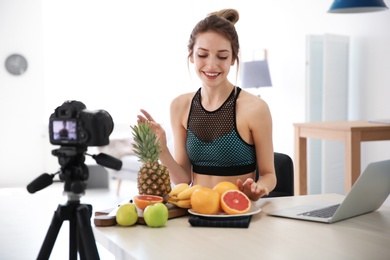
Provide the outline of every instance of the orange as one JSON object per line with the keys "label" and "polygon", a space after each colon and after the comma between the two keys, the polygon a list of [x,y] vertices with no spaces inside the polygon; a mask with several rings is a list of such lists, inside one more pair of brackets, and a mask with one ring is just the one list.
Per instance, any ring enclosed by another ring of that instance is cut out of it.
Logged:
{"label": "orange", "polygon": [[154,204],[159,202],[163,202],[163,197],[159,196],[151,195],[135,195],[133,199],[134,203],[139,209],[143,210],[149,205]]}
{"label": "orange", "polygon": [[220,182],[213,187],[213,190],[215,190],[222,196],[223,193],[228,190],[238,190],[238,189],[237,185],[231,182],[227,181],[223,181],[221,182]]}
{"label": "orange", "polygon": [[218,192],[210,188],[205,187],[201,187],[193,192],[190,200],[192,209],[198,213],[203,214],[207,214],[211,215],[216,213],[219,211],[220,205],[220,197]]}
{"label": "orange", "polygon": [[231,215],[238,214],[243,214],[248,213],[251,207],[251,202],[245,193],[242,192],[238,190],[229,190],[224,193],[221,197],[221,207],[223,211],[227,214]]}

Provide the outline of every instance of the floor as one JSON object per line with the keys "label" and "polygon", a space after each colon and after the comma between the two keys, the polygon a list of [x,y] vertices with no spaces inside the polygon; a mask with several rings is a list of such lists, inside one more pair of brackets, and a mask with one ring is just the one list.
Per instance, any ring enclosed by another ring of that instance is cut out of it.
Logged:
{"label": "floor", "polygon": [[[46,188],[33,194],[28,193],[26,188],[4,188],[0,189],[0,201],[1,205],[0,218],[2,226],[0,229],[0,259],[20,260],[29,259],[36,259],[49,227],[54,212],[57,208],[59,204],[65,204],[68,200],[67,195],[63,195],[63,183],[54,183]],[[130,194],[137,192],[134,182],[123,181],[121,185],[121,191],[119,195],[116,194],[117,180],[111,180],[109,184],[109,189],[96,189],[86,190],[86,193],[80,198],[81,204],[91,204],[94,211],[112,208],[125,201],[130,199]],[[69,221],[64,221],[57,237],[49,259],[69,259]],[[100,258],[106,260],[115,259],[113,255],[96,242]]]}

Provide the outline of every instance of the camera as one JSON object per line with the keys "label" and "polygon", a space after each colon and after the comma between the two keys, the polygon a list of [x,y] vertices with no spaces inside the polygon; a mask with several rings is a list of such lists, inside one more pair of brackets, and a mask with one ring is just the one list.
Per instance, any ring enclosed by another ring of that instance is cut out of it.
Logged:
{"label": "camera", "polygon": [[96,246],[92,229],[90,225],[90,218],[92,214],[92,205],[86,204],[80,204],[80,198],[84,193],[87,186],[86,182],[89,176],[89,169],[85,163],[85,154],[93,157],[99,165],[117,170],[120,170],[122,166],[122,161],[103,153],[96,155],[91,155],[87,153],[88,146],[101,146],[109,144],[109,136],[113,130],[114,124],[110,115],[104,110],[89,111],[83,103],[78,101],[65,101],[62,105],[56,108],[54,113],[50,115],[49,122],[49,134],[51,144],[57,145],[61,145],[61,147],[52,151],[52,155],[57,156],[60,166],[60,170],[53,174],[44,173],[27,185],[28,192],[34,193],[52,184],[54,177],[58,174],[61,181],[65,181],[64,188],[64,192],[68,194],[68,203],[64,205],[59,205],[53,216],[50,226],[38,256],[37,259],[49,259],[55,241],[62,224],[66,220],[70,221],[69,259],[76,259],[79,251],[81,259],[99,259],[98,251]]}
{"label": "camera", "polygon": [[51,144],[57,145],[61,145],[60,148],[52,150],[52,155],[56,156],[60,165],[60,170],[53,174],[44,173],[29,184],[26,189],[32,194],[52,184],[54,176],[59,174],[60,181],[65,181],[64,188],[65,192],[69,192],[69,196],[75,195],[77,197],[84,192],[86,185],[85,181],[89,178],[89,171],[87,165],[85,165],[85,155],[91,156],[99,165],[116,170],[120,170],[122,166],[122,161],[118,159],[103,153],[96,155],[92,155],[87,153],[88,146],[103,146],[109,144],[109,136],[112,132],[114,127],[114,123],[109,113],[103,110],[89,111],[83,103],[79,101],[65,101],[62,105],[56,108],[54,113],[50,115],[49,122],[49,134]]}
{"label": "camera", "polygon": [[51,144],[65,146],[74,146],[78,147],[95,146],[101,146],[109,144],[109,135],[112,133],[114,125],[112,118],[109,113],[103,110],[97,110],[93,111],[87,110],[85,105],[79,101],[65,101],[62,105],[56,108],[54,113],[50,115],[49,124],[49,132]]}

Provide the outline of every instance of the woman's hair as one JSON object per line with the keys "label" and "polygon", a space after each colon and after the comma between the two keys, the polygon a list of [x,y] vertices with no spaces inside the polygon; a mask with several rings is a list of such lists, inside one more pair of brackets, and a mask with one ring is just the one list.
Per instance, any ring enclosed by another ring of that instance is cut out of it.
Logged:
{"label": "woman's hair", "polygon": [[196,38],[200,33],[204,33],[210,31],[218,33],[230,41],[232,50],[232,58],[237,61],[237,68],[239,61],[238,55],[239,49],[239,44],[238,35],[235,28],[235,24],[239,19],[239,14],[237,10],[233,9],[225,9],[210,13],[206,18],[198,22],[191,33],[190,38],[188,43],[188,47],[189,53],[188,58],[193,55],[193,50]]}

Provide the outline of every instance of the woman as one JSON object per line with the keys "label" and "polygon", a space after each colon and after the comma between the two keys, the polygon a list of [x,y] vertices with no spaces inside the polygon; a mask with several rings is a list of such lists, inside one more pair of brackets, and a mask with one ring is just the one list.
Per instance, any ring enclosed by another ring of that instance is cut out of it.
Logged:
{"label": "woman", "polygon": [[[191,34],[188,46],[189,53],[188,58],[193,65],[203,85],[197,91],[180,95],[172,101],[170,109],[171,124],[174,138],[175,157],[173,157],[167,147],[165,131],[144,109],[140,111],[144,114],[138,116],[138,121],[149,121],[161,142],[162,150],[160,156],[161,163],[167,167],[171,175],[171,180],[175,183],[186,183],[199,184],[206,187],[212,187],[222,181],[229,181],[237,184],[238,188],[246,194],[251,200],[255,201],[272,191],[276,184],[272,135],[272,120],[268,105],[263,100],[252,94],[235,86],[227,79],[231,66],[239,62],[238,56],[239,46],[238,36],[234,26],[240,17],[235,9],[225,9],[211,14],[196,25]],[[260,177],[256,181],[256,164],[258,168]]]}

